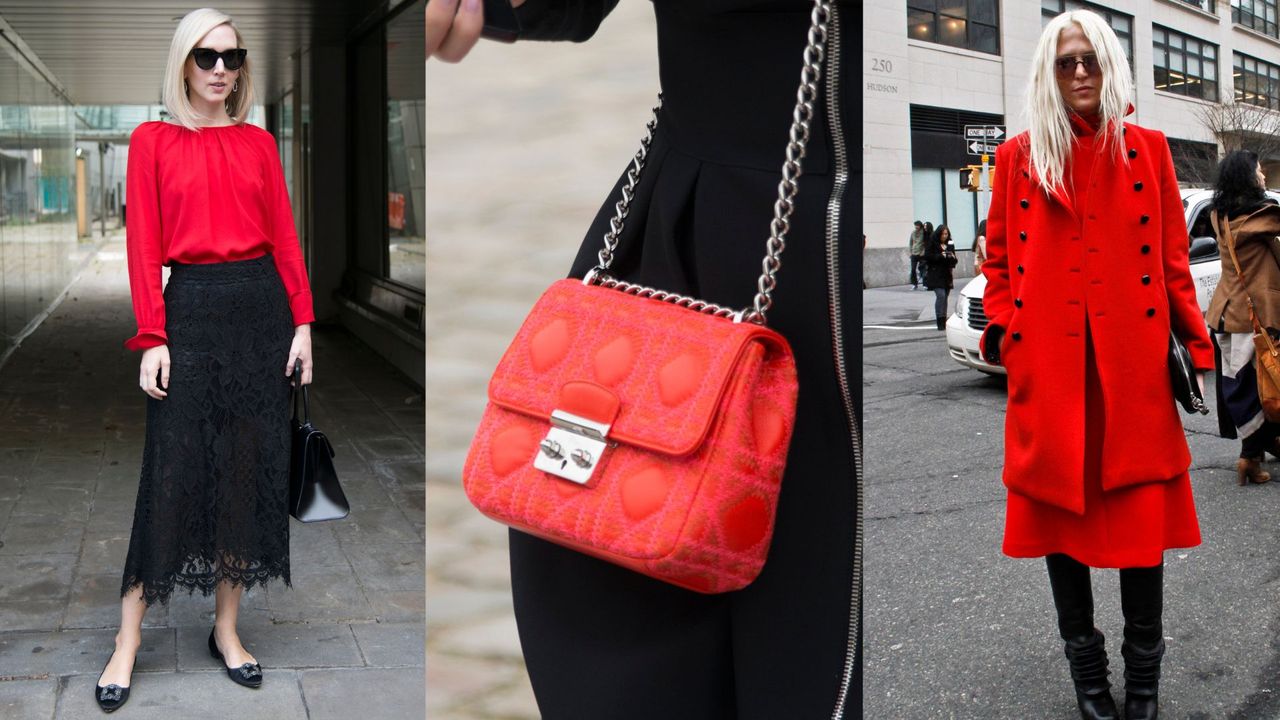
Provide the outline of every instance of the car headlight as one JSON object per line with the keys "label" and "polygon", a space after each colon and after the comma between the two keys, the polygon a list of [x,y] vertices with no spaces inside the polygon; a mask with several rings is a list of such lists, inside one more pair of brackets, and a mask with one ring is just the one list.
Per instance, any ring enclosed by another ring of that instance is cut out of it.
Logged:
{"label": "car headlight", "polygon": [[963,295],[959,295],[957,299],[955,316],[963,322],[965,319],[965,313],[968,303],[967,299]]}

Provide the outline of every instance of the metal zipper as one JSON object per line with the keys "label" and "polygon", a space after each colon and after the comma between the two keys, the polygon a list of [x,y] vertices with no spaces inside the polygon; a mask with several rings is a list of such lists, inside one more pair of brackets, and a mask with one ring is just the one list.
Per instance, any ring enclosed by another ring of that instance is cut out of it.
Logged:
{"label": "metal zipper", "polygon": [[831,2],[828,19],[827,108],[828,129],[831,135],[834,161],[833,188],[828,202],[826,224],[827,271],[833,354],[838,385],[849,425],[851,445],[855,467],[856,503],[854,558],[846,655],[832,720],[844,719],[855,668],[860,627],[863,538],[862,510],[864,493],[862,442],[853,404],[849,372],[845,358],[838,243],[841,211],[849,174],[847,151],[839,110],[841,53],[838,2]]}

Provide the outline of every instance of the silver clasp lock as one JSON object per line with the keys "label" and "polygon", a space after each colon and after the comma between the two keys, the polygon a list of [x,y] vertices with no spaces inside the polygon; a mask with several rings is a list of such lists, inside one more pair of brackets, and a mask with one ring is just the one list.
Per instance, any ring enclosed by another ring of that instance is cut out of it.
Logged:
{"label": "silver clasp lock", "polygon": [[535,468],[582,485],[587,484],[601,461],[608,446],[607,435],[611,426],[560,410],[555,410],[550,417],[552,426],[540,445],[534,461]]}

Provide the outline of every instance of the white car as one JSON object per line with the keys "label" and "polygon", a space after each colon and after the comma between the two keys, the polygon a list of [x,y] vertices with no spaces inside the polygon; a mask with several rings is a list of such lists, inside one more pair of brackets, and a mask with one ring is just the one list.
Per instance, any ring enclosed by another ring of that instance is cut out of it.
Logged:
{"label": "white car", "polygon": [[[1190,270],[1196,285],[1197,299],[1203,312],[1214,292],[1221,272],[1221,261],[1209,217],[1212,189],[1183,189],[1181,193],[1189,232]],[[968,282],[958,294],[956,311],[946,322],[946,337],[949,355],[959,363],[988,374],[1005,374],[1005,368],[989,364],[980,357],[978,342],[989,320],[983,312],[982,298],[986,285],[985,277],[979,275]],[[1268,191],[1269,197],[1280,201],[1280,192]]]}

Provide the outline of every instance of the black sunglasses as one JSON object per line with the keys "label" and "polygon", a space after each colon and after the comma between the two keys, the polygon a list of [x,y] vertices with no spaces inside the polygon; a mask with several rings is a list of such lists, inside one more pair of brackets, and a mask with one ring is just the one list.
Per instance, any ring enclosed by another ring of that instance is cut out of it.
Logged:
{"label": "black sunglasses", "polygon": [[1054,64],[1057,77],[1065,79],[1075,75],[1077,65],[1083,65],[1085,71],[1088,76],[1094,76],[1100,74],[1101,70],[1096,54],[1087,54],[1083,55],[1058,57]]}
{"label": "black sunglasses", "polygon": [[247,50],[241,48],[231,49],[221,52],[208,48],[195,48],[190,52],[197,66],[206,71],[214,69],[219,58],[221,58],[226,69],[230,71],[240,70],[246,58]]}

